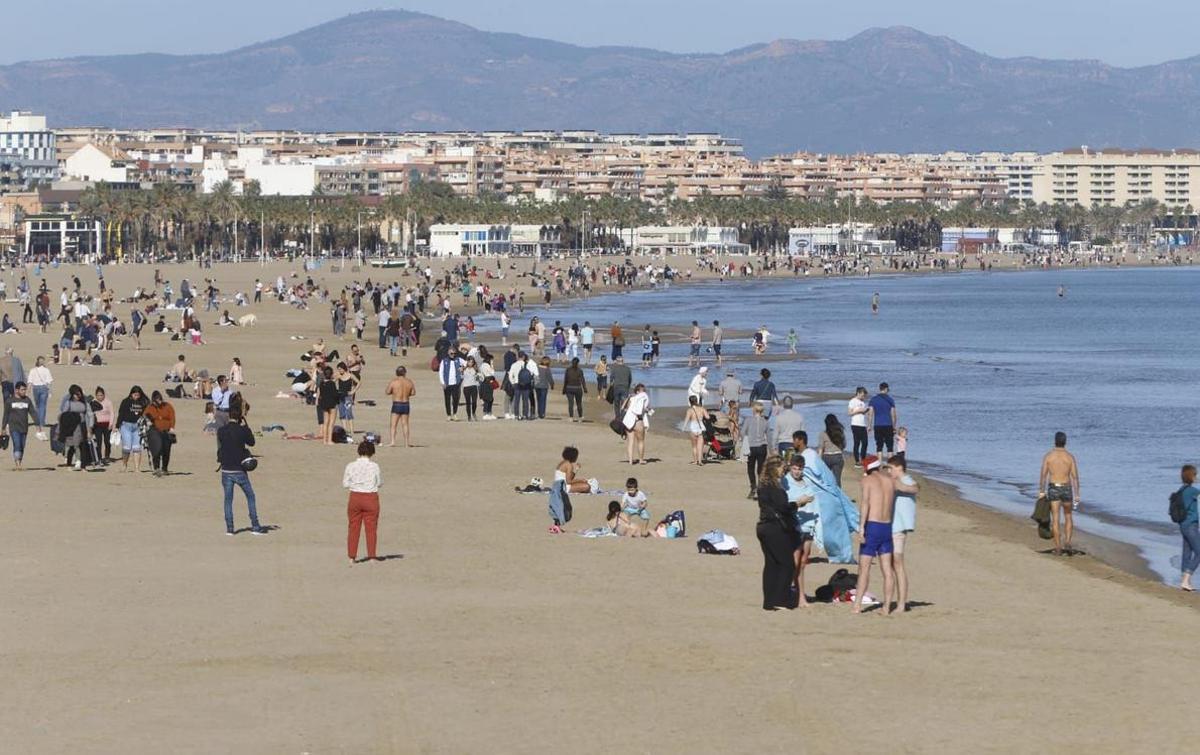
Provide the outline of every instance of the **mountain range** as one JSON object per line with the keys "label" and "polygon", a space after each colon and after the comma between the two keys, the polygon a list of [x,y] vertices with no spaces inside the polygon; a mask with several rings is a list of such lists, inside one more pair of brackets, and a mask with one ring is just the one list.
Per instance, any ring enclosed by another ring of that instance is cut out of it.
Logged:
{"label": "mountain range", "polygon": [[990,57],[953,41],[904,27],[875,28],[841,41],[781,39],[720,54],[677,54],[639,48],[579,46],[512,34],[482,31],[461,23],[405,11],[374,11],[355,14],[281,38],[223,53],[199,55],[150,54],[84,57],[0,65],[0,110],[22,109],[45,113],[55,126],[168,127],[381,131],[591,129],[609,132],[715,132],[742,139],[751,156],[808,151],[849,152],[975,150],[1054,150],[1073,146],[1200,147],[1200,56],[1151,66],[1121,69],[1098,61]]}

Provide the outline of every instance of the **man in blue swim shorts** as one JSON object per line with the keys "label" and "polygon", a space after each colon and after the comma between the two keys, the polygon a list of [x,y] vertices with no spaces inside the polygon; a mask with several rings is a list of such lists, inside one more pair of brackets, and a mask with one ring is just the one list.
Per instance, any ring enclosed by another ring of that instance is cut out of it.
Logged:
{"label": "man in blue swim shorts", "polygon": [[884,615],[891,615],[895,581],[893,562],[894,544],[892,534],[892,523],[895,493],[894,479],[880,471],[882,464],[878,456],[869,456],[862,460],[865,472],[862,482],[860,569],[858,577],[853,612],[861,614],[863,600],[869,584],[870,570],[873,560],[878,560],[884,579],[884,595],[882,609]]}

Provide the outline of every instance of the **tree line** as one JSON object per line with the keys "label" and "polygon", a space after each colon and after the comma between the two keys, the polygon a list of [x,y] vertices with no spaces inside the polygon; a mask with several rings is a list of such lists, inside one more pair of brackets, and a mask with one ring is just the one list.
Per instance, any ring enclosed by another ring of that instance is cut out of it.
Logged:
{"label": "tree line", "polygon": [[657,204],[631,198],[568,196],[552,202],[537,202],[528,197],[460,196],[447,184],[428,180],[401,194],[370,198],[316,194],[308,197],[265,196],[252,180],[239,195],[230,181],[219,184],[209,193],[198,193],[168,182],[146,190],[117,190],[101,182],[86,189],[78,213],[101,221],[106,235],[105,248],[122,253],[184,260],[202,256],[257,255],[264,246],[271,255],[352,252],[359,248],[368,253],[405,253],[414,250],[435,223],[534,224],[559,230],[564,248],[617,248],[623,229],[648,225],[697,225],[737,227],[742,241],[758,253],[786,250],[789,229],[852,221],[872,224],[903,251],[939,247],[942,227],[1054,229],[1067,241],[1151,243],[1155,228],[1194,229],[1197,223],[1191,206],[1171,209],[1152,200],[1125,207],[1032,204],[1009,201],[991,204],[968,200],[946,207],[925,203],[879,203],[829,195],[815,201],[769,192],[763,197],[725,198],[703,194],[689,201],[671,196]]}

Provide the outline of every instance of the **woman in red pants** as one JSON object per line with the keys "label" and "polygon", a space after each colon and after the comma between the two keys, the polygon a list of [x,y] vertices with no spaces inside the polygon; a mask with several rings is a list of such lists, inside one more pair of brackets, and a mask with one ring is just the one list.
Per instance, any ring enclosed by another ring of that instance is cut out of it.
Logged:
{"label": "woman in red pants", "polygon": [[375,452],[375,445],[369,441],[364,440],[358,447],[358,458],[346,466],[343,478],[343,486],[349,490],[348,513],[349,524],[348,539],[348,557],[352,566],[357,560],[360,532],[365,526],[366,534],[367,557],[370,561],[376,559],[377,526],[380,506],[378,491],[382,483],[380,468],[372,459]]}

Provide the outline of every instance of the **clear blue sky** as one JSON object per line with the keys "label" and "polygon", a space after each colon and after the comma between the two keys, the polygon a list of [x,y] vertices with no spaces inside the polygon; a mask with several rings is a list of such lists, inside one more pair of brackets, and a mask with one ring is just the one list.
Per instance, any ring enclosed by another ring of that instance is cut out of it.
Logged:
{"label": "clear blue sky", "polygon": [[485,30],[506,31],[588,45],[605,44],[635,45],[680,52],[720,52],[777,38],[840,39],[872,26],[909,25],[930,33],[946,35],[990,55],[1099,59],[1119,66],[1142,65],[1200,54],[1200,3],[1196,0],[845,0],[838,2],[807,0],[404,0],[326,0],[312,4],[288,0],[59,0],[43,3],[4,0],[0,15],[0,63],[72,55],[144,52],[215,52],[273,38],[359,10],[394,6],[451,18]]}

